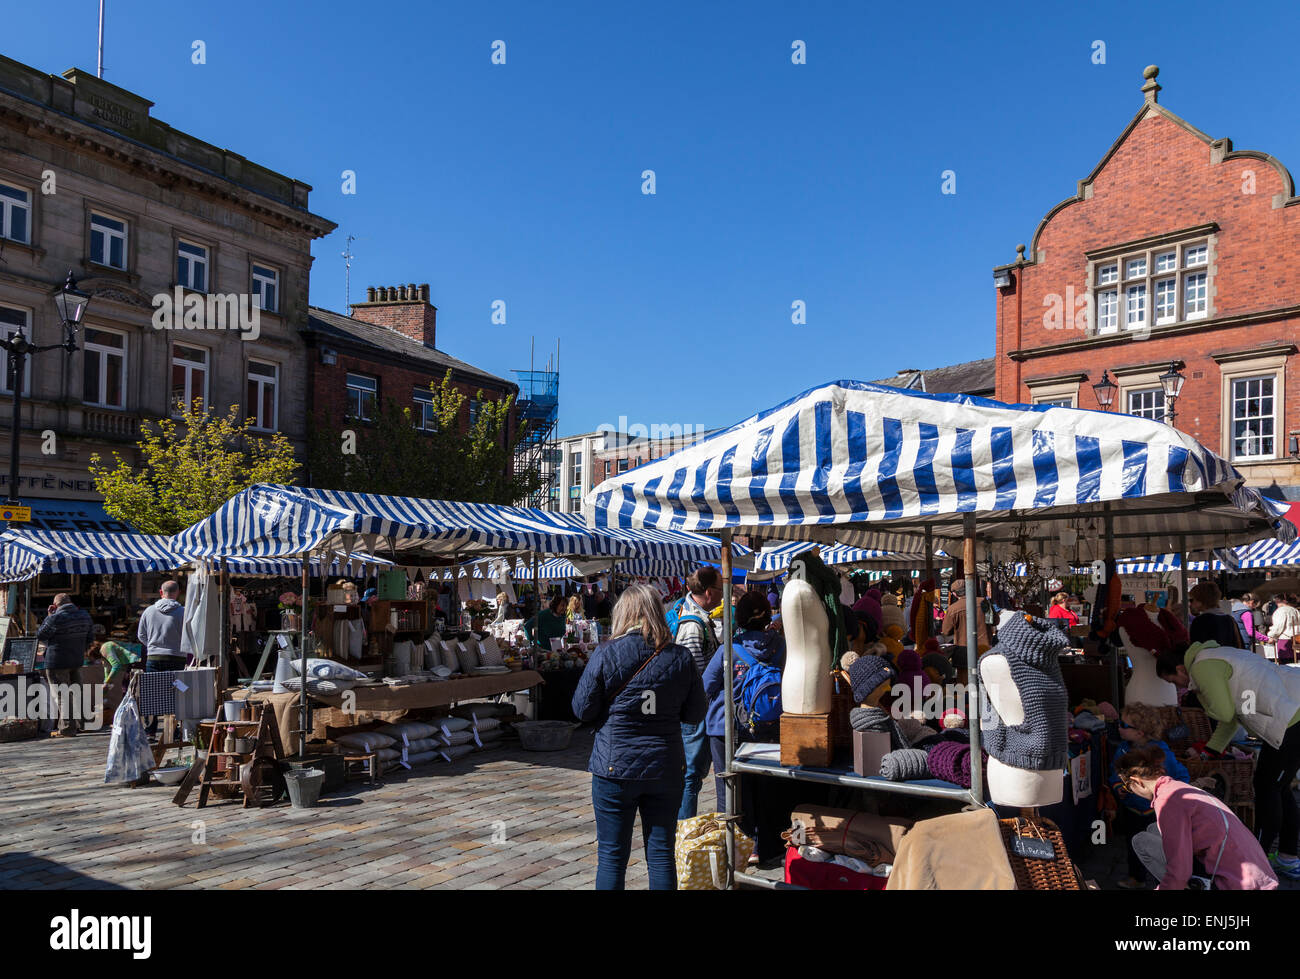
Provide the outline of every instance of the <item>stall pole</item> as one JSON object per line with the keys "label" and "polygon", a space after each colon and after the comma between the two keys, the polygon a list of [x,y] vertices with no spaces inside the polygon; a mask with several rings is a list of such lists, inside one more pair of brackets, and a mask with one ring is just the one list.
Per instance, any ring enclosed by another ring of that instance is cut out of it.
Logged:
{"label": "stall pole", "polygon": [[723,698],[725,725],[724,734],[727,769],[723,777],[725,789],[725,806],[726,872],[725,889],[730,890],[734,885],[735,826],[732,817],[736,815],[736,804],[734,778],[731,767],[735,744],[734,711],[730,708],[733,702],[733,635],[732,580],[732,531],[724,528],[721,532],[721,572],[723,580],[723,640],[725,645],[723,678],[724,682]]}
{"label": "stall pole", "polygon": [[300,729],[299,742],[299,759],[306,759],[306,750],[308,714],[307,707],[307,679],[308,675],[307,662],[308,617],[307,613],[310,563],[311,556],[309,551],[302,555],[300,619],[300,672],[299,725]]}
{"label": "stall pole", "polygon": [[1179,568],[1179,584],[1180,602],[1182,606],[1182,617],[1184,628],[1190,629],[1190,614],[1187,593],[1187,562],[1188,556],[1185,535],[1180,535],[1179,540],[1180,555]]}
{"label": "stall pole", "polygon": [[220,603],[219,614],[218,675],[219,691],[224,688],[228,678],[230,623],[229,617],[230,587],[227,559],[222,557],[219,564],[219,599]]}
{"label": "stall pole", "polygon": [[927,525],[924,530],[925,540],[924,546],[925,554],[925,568],[927,580],[933,580],[934,576],[933,533],[931,526]]}
{"label": "stall pole", "polygon": [[[1114,573],[1114,561],[1115,555],[1113,529],[1113,517],[1110,503],[1105,503],[1103,509],[1104,558],[1106,563],[1108,576]],[[1111,670],[1112,704],[1122,708],[1122,697],[1120,687],[1120,648],[1117,636],[1107,638],[1111,646],[1110,666]]]}
{"label": "stall pole", "polygon": [[965,513],[963,517],[963,557],[965,580],[968,707],[967,713],[971,752],[971,797],[976,805],[984,805],[984,775],[981,752],[979,723],[981,712],[978,673],[978,628],[977,617],[980,606],[977,592],[975,518],[974,513]]}

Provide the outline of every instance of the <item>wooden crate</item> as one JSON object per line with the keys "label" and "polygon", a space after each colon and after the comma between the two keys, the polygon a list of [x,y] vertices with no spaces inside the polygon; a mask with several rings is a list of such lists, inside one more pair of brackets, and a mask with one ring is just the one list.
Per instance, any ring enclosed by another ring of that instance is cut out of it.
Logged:
{"label": "wooden crate", "polygon": [[800,714],[784,713],[781,718],[781,764],[788,767],[801,766],[826,767],[832,762],[832,714]]}

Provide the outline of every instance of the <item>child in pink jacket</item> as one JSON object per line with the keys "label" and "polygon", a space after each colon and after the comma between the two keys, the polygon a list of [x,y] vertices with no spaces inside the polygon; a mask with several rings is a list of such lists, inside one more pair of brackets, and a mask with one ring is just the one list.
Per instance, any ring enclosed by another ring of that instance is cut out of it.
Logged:
{"label": "child in pink jacket", "polygon": [[[1278,888],[1278,881],[1258,840],[1227,806],[1208,793],[1171,778],[1164,773],[1164,753],[1159,747],[1150,746],[1129,751],[1117,764],[1118,775],[1130,791],[1152,801],[1157,824],[1133,836],[1132,845],[1158,883],[1157,890],[1184,890],[1194,873],[1212,877],[1214,889],[1269,890]],[[1194,870],[1194,860],[1201,865]]]}

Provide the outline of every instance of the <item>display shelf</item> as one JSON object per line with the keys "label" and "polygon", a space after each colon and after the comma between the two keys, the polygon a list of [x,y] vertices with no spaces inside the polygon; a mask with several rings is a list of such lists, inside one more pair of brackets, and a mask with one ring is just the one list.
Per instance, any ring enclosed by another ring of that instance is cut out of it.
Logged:
{"label": "display shelf", "polygon": [[905,782],[892,781],[878,776],[860,776],[846,769],[842,770],[805,767],[785,767],[776,762],[748,759],[734,759],[731,766],[734,772],[845,786],[881,792],[930,798],[947,799],[964,803],[984,804],[982,800],[977,800],[971,791],[955,784],[934,779]]}

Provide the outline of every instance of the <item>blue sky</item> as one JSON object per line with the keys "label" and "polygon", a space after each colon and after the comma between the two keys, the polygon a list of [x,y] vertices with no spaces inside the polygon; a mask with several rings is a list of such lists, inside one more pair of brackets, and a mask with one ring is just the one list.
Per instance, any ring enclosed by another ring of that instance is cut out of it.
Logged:
{"label": "blue sky", "polygon": [[[750,3],[344,3],[333,0],[230,0],[207,8],[144,0],[109,0],[104,78],[153,100],[156,118],[312,184],[311,208],[341,227],[314,247],[313,304],[344,309],[344,235],[355,234],[352,297],[361,300],[366,285],[429,282],[439,313],[439,348],[501,375],[526,366],[534,336],[540,365],[560,342],[561,433],[591,430],[606,422],[724,425],[831,378],[873,379],[993,354],[993,266],[1012,260],[1046,211],[1073,191],[1141,105],[1142,67],[1160,64],[1161,102],[1208,133],[1300,166],[1288,6],[1257,4],[1249,17],[1217,3],[1103,3],[1027,7]],[[48,71],[95,67],[97,0],[46,0],[7,9],[0,53]],[[344,169],[357,172],[357,194],[341,193]],[[956,171],[956,195],[940,193],[944,170]],[[790,63],[794,40],[806,42],[807,64]],[[190,63],[194,40],[205,41],[207,64]],[[645,169],[656,171],[656,195],[641,193]],[[507,323],[491,323],[493,301],[505,300]],[[495,40],[505,40],[506,64],[490,63]],[[790,323],[795,300],[806,303],[807,323]],[[1091,61],[1096,39],[1106,43],[1106,64]]]}

